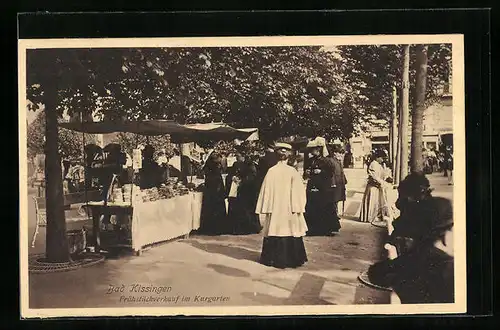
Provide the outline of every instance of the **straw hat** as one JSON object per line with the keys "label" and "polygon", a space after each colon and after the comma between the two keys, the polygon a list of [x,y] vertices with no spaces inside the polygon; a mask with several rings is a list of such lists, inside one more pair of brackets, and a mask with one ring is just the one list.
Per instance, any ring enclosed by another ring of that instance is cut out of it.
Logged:
{"label": "straw hat", "polygon": [[277,151],[279,149],[283,149],[292,150],[293,149],[291,145],[287,143],[285,143],[279,142],[274,145],[274,147]]}
{"label": "straw hat", "polygon": [[329,155],[327,148],[326,141],[326,139],[322,137],[316,137],[315,139],[311,141],[307,144],[307,148],[322,148],[322,152],[324,158],[325,157]]}
{"label": "straw hat", "polygon": [[311,141],[309,141],[308,145],[307,143],[307,148],[312,148],[323,147],[323,146],[320,141],[316,138],[317,139],[315,139]]}

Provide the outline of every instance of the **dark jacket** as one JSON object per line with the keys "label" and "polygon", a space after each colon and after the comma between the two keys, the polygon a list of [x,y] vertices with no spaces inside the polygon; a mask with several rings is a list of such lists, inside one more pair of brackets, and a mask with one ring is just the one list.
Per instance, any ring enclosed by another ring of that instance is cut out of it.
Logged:
{"label": "dark jacket", "polygon": [[[325,191],[331,191],[334,172],[333,164],[331,160],[321,156],[311,158],[310,162],[307,168],[305,168],[304,174],[304,178],[308,179],[307,188],[308,191],[314,190]],[[319,171],[319,173],[315,173],[315,171]]]}
{"label": "dark jacket", "polygon": [[439,221],[442,221],[453,218],[451,201],[445,198],[430,196],[417,203],[404,203],[404,200],[398,199],[397,206],[400,209],[401,213],[399,217],[393,221],[393,227],[394,229],[391,235],[391,238],[400,237],[407,237],[417,241],[422,241],[428,238],[433,231],[433,229]]}
{"label": "dark jacket", "polygon": [[266,151],[265,155],[260,159],[257,168],[257,179],[260,183],[260,185],[263,181],[269,169],[274,166],[278,163],[278,158],[275,152],[272,152]]}
{"label": "dark jacket", "polygon": [[146,161],[148,162],[143,162],[142,167],[139,171],[140,181],[140,189],[149,189],[155,187],[159,187],[161,183],[162,179],[162,168],[154,161]]}
{"label": "dark jacket", "polygon": [[245,163],[243,162],[235,161],[232,166],[227,169],[227,173],[228,173],[225,180],[225,184],[226,196],[230,195],[229,194],[232,183],[232,181],[235,176],[241,179],[244,174],[245,168]]}
{"label": "dark jacket", "polygon": [[387,260],[374,264],[369,268],[368,275],[370,282],[378,285],[392,288],[398,296],[403,304],[449,303],[454,303],[454,258],[433,246],[427,246],[426,248],[416,249],[414,251],[404,254],[393,260]]}
{"label": "dark jacket", "polygon": [[346,188],[347,180],[341,163],[338,159],[334,158],[330,158],[331,160],[331,164],[333,171],[332,181],[331,181],[334,194],[334,202],[342,201],[346,201]]}

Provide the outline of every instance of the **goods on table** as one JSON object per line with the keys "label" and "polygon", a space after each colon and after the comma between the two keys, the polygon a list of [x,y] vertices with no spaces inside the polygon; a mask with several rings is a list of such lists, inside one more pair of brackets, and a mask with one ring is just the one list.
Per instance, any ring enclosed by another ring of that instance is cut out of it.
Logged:
{"label": "goods on table", "polygon": [[155,188],[146,189],[142,190],[142,198],[144,202],[153,201],[154,201],[158,200],[160,196],[158,190],[158,188],[154,187]]}
{"label": "goods on table", "polygon": [[198,192],[203,192],[205,187],[204,183],[202,183],[198,185],[193,189],[193,191]]}
{"label": "goods on table", "polygon": [[124,198],[123,193],[121,188],[113,188],[111,199],[112,202],[123,202],[124,200]]}
{"label": "goods on table", "polygon": [[123,186],[123,196],[124,202],[129,203],[131,202],[132,186],[132,184],[127,184]]}
{"label": "goods on table", "polygon": [[176,193],[172,185],[166,186],[168,185],[163,185],[159,188],[159,192],[162,197],[162,198],[167,199],[172,198],[176,196]]}
{"label": "goods on table", "polygon": [[153,187],[155,188],[145,189],[141,191],[141,194],[143,202],[148,202],[155,201],[161,199],[168,199],[184,195],[189,194],[190,190],[189,188],[185,186],[181,183],[176,180],[169,180],[166,184],[162,184],[159,188]]}
{"label": "goods on table", "polygon": [[185,195],[189,193],[189,189],[187,187],[180,183],[178,183],[174,185],[174,190],[177,191],[177,195]]}

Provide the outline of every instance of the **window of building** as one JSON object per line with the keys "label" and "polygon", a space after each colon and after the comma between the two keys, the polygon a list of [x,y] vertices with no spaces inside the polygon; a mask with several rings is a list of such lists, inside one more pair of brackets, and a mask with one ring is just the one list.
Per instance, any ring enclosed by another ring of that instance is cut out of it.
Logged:
{"label": "window of building", "polygon": [[388,136],[372,136],[371,139],[372,142],[387,142],[388,140]]}

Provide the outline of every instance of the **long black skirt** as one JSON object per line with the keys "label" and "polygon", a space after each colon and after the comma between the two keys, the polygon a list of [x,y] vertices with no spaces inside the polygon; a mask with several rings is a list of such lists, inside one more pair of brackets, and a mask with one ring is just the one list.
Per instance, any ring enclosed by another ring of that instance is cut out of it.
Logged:
{"label": "long black skirt", "polygon": [[272,236],[264,238],[260,262],[264,265],[282,269],[285,268],[296,268],[308,261],[304,243],[302,237],[275,237]]}
{"label": "long black skirt", "polygon": [[198,231],[196,231],[200,234],[209,235],[216,235],[229,234],[231,231],[227,216],[226,211],[225,201],[223,197],[217,196],[213,196],[209,194],[204,194],[203,196],[200,219],[200,227]]}
{"label": "long black skirt", "polygon": [[232,234],[239,235],[255,234],[261,232],[261,227],[260,222],[256,213],[255,212],[255,207],[252,208],[247,201],[240,198],[229,198],[228,218],[231,225]]}
{"label": "long black skirt", "polygon": [[334,232],[338,232],[341,227],[338,215],[337,206],[337,202],[334,201],[332,192],[313,192],[309,191],[307,194],[307,200],[305,218],[309,231],[308,229],[307,236],[328,235]]}

